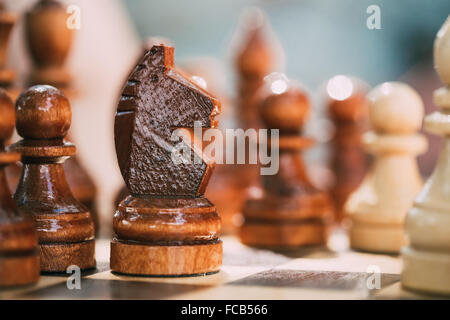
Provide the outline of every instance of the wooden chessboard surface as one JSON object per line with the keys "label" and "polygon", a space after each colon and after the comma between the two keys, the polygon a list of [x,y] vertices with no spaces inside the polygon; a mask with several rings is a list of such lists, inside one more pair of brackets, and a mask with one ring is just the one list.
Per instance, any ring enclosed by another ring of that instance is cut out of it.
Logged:
{"label": "wooden chessboard surface", "polygon": [[[356,252],[348,249],[348,241],[345,233],[341,231],[334,231],[326,248],[306,248],[296,252],[280,253],[243,246],[234,236],[223,236],[224,249],[223,266],[219,273],[205,276],[169,278],[155,277],[136,277],[114,274],[109,270],[109,239],[98,239],[96,249],[97,269],[83,274],[81,281],[81,289],[68,290],[66,282],[67,275],[43,275],[38,283],[33,286],[0,291],[0,299],[173,299],[206,300],[222,299],[226,300],[265,299],[283,300],[292,299],[427,299],[440,297],[418,294],[403,290],[400,285],[401,259],[397,256]],[[366,284],[369,276],[374,275],[369,272],[375,265],[381,272],[381,288],[369,290]]]}

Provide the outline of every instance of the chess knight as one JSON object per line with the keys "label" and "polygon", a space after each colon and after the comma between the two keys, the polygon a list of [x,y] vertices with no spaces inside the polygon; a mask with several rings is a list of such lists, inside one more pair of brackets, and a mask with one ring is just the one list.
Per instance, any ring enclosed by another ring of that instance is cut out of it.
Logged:
{"label": "chess knight", "polygon": [[171,140],[172,132],[177,128],[193,128],[196,121],[200,122],[203,128],[217,127],[217,122],[214,118],[220,111],[220,102],[174,67],[174,48],[162,45],[152,47],[138,63],[126,82],[119,102],[115,119],[115,142],[118,161],[121,172],[131,195],[124,199],[119,205],[113,220],[113,227],[116,236],[111,243],[111,270],[126,274],[155,275],[170,276],[205,274],[219,271],[222,258],[222,243],[219,237],[221,226],[220,218],[214,205],[203,195],[214,167],[214,162],[206,158],[199,149],[192,146],[194,160],[187,163],[174,163],[171,158],[175,143]]}

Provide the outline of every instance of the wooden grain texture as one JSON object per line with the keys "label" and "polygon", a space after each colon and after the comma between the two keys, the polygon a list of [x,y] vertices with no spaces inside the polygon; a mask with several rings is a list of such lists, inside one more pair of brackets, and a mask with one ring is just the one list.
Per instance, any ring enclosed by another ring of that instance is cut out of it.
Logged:
{"label": "wooden grain texture", "polygon": [[182,72],[174,67],[174,48],[163,45],[156,45],[147,51],[129,76],[123,89],[118,105],[115,120],[115,140],[117,157],[122,174],[131,195],[121,201],[113,219],[113,228],[116,236],[111,244],[111,269],[116,272],[128,274],[175,276],[194,275],[215,272],[220,268],[222,255],[222,245],[219,239],[221,227],[220,217],[214,205],[203,196],[206,187],[214,167],[214,162],[204,157],[200,150],[191,145],[186,146],[193,151],[193,157],[200,161],[185,163],[175,163],[172,159],[171,154],[175,144],[180,142],[180,138],[170,139],[175,128],[193,128],[195,120],[199,122],[203,128],[215,128],[218,122],[213,118],[220,112],[220,103]]}
{"label": "wooden grain texture", "polygon": [[69,129],[71,121],[70,105],[66,97],[56,88],[44,85],[32,87],[23,92],[16,103],[16,119],[17,131],[24,139],[13,145],[14,149],[22,152],[22,174],[13,198],[20,210],[34,219],[39,238],[41,257],[41,271],[54,272],[65,272],[67,267],[74,264],[83,269],[95,267],[93,239],[94,235],[94,226],[91,215],[87,208],[75,199],[66,180],[63,163],[66,159],[75,153],[75,147],[63,140]]}
{"label": "wooden grain texture", "polygon": [[220,241],[194,245],[175,245],[171,246],[163,245],[148,245],[128,244],[114,240],[111,244],[111,269],[117,272],[136,275],[173,276],[210,274],[219,271],[222,261],[222,242]]}

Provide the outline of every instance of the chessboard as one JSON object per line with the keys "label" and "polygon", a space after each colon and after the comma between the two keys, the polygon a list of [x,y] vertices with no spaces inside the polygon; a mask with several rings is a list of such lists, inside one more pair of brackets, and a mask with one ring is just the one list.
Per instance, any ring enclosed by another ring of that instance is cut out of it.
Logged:
{"label": "chessboard", "polygon": [[[403,290],[399,281],[403,262],[399,256],[359,252],[348,249],[348,240],[345,232],[336,229],[332,234],[326,247],[311,247],[283,253],[251,248],[243,245],[233,236],[223,236],[223,265],[218,273],[204,276],[186,277],[139,277],[123,275],[111,272],[109,265],[110,239],[97,239],[96,250],[97,269],[82,273],[81,288],[69,290],[67,284],[68,275],[42,275],[37,285],[0,291],[0,299],[137,299],[192,300],[304,300],[325,299],[335,300],[358,299],[435,299],[440,296],[423,295]],[[377,282],[373,276],[379,275],[379,290],[376,286]]]}

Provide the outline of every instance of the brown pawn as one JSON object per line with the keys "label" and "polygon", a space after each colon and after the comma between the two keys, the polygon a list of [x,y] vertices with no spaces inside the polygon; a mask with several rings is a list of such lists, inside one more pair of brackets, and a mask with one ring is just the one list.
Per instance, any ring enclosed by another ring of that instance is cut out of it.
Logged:
{"label": "brown pawn", "polygon": [[[65,161],[63,165],[67,181],[74,197],[88,208],[94,222],[96,236],[98,235],[100,228],[99,216],[95,200],[96,199],[97,189],[92,179],[88,174],[86,170],[81,164],[77,157],[73,156]],[[18,161],[6,168],[6,174],[8,183],[10,190],[16,190],[18,184],[21,176],[22,166]]]}
{"label": "brown pawn", "polygon": [[66,159],[75,154],[76,150],[74,145],[64,140],[71,123],[71,109],[68,99],[56,88],[46,85],[39,85],[30,88],[23,92],[16,102],[16,127],[18,134],[24,139],[13,145],[14,149],[22,154],[22,175],[14,196],[17,206],[21,210],[34,218],[38,232],[41,262],[41,271],[48,272],[65,272],[68,266],[75,265],[82,269],[95,268],[95,252],[94,225],[89,210],[74,198],[65,177],[63,163]]}
{"label": "brown pawn", "polygon": [[242,211],[245,220],[240,232],[241,241],[245,244],[258,247],[265,247],[273,249],[292,249],[306,245],[320,245],[326,242],[328,221],[332,214],[332,207],[330,199],[327,194],[316,189],[308,179],[307,170],[301,156],[302,151],[313,144],[313,140],[301,136],[301,130],[308,115],[309,109],[309,100],[303,91],[290,84],[285,77],[276,77],[271,80],[263,91],[259,108],[262,119],[268,129],[279,129],[279,171],[274,175],[262,175],[263,193],[261,198],[247,200]]}
{"label": "brown pawn", "polygon": [[334,174],[334,183],[331,189],[331,195],[334,201],[335,213],[335,218],[337,222],[342,221],[344,214],[343,207],[348,197],[361,183],[368,169],[368,158],[363,148],[362,139],[362,135],[368,128],[368,102],[366,98],[367,89],[363,83],[354,78],[339,75],[330,79],[327,83],[326,91],[327,97],[327,110],[334,124],[334,134],[331,144],[331,167]]}
{"label": "brown pawn", "polygon": [[25,28],[27,43],[34,64],[34,68],[29,78],[30,84],[46,83],[61,88],[68,86],[72,77],[64,65],[72,44],[73,30],[67,27],[67,24],[69,16],[64,6],[59,2],[55,0],[40,0],[35,5],[25,16]]}
{"label": "brown pawn", "polygon": [[14,82],[15,78],[15,71],[6,67],[7,53],[9,45],[9,41],[11,32],[14,25],[16,21],[16,16],[6,11],[3,2],[0,2],[0,86],[5,87],[9,87]]}
{"label": "brown pawn", "polygon": [[150,49],[139,62],[129,77],[123,89],[115,117],[115,144],[119,166],[127,187],[131,194],[120,203],[113,219],[113,228],[116,235],[111,244],[111,257],[110,264],[113,271],[128,274],[170,276],[205,274],[219,271],[222,260],[222,243],[219,238],[221,226],[220,218],[214,205],[203,195],[214,167],[214,162],[209,161],[191,145],[185,145],[196,160],[185,163],[177,163],[172,160],[172,148],[182,142],[172,140],[172,133],[175,128],[194,128],[194,121],[199,121],[203,128],[217,127],[217,121],[213,119],[220,112],[220,102],[177,70],[174,65],[174,48],[158,44]]}
{"label": "brown pawn", "polygon": [[4,142],[11,137],[14,129],[14,105],[3,89],[0,89],[0,287],[31,284],[38,280],[40,271],[39,266],[39,253],[37,249],[38,243],[37,235],[33,224],[33,220],[18,211],[7,185],[5,174],[4,167],[10,164],[20,160],[20,154],[12,152],[5,152]]}

